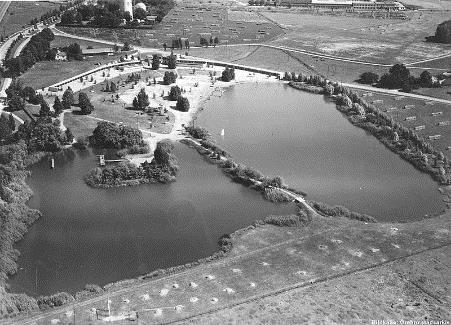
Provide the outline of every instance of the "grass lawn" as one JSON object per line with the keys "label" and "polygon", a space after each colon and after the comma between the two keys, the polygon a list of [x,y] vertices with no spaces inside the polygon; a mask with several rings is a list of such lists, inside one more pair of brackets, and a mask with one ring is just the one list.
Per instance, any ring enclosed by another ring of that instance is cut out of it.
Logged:
{"label": "grass lawn", "polygon": [[433,35],[439,22],[449,19],[449,13],[437,11],[431,12],[409,12],[410,20],[395,20],[345,17],[304,13],[262,11],[262,14],[287,27],[288,31],[284,36],[272,42],[273,44],[282,45],[333,55],[374,62],[391,64],[395,61],[407,63],[451,53],[449,46],[425,42],[425,37]]}
{"label": "grass lawn", "polygon": [[[132,91],[137,93],[141,87],[138,85],[132,90],[133,83],[124,83],[128,75],[124,75],[114,78],[108,80],[109,84],[112,80],[119,85],[119,89],[117,93],[120,99],[116,99],[116,94],[104,92],[105,85],[104,81],[84,90],[95,108],[93,112],[88,116],[81,115],[77,114],[78,108],[73,107],[73,113],[65,113],[64,124],[71,129],[76,136],[83,135],[91,135],[99,120],[95,119],[107,120],[115,123],[119,123],[136,128],[138,127],[143,130],[160,133],[169,133],[172,129],[174,121],[174,115],[170,112],[161,115],[156,112],[139,114],[138,111],[132,110],[128,102],[127,105],[121,98],[123,94]],[[140,71],[142,80],[152,80],[154,76],[160,76],[159,72],[151,70]],[[52,98],[47,101],[53,103]],[[112,94],[114,97],[114,103],[112,100]],[[152,127],[149,126],[152,121]],[[76,99],[78,94],[75,94]]]}
{"label": "grass lawn", "polygon": [[97,125],[98,121],[87,116],[81,115],[77,115],[72,113],[66,112],[64,115],[64,125],[71,130],[75,138],[82,136],[85,137],[90,136]]}
{"label": "grass lawn", "polygon": [[[230,44],[235,43],[262,42],[270,40],[280,35],[284,31],[280,27],[266,19],[256,19],[256,15],[251,13],[245,14],[234,13],[230,14],[226,6],[217,6],[208,4],[204,5],[198,5],[192,4],[185,6],[179,4],[167,14],[161,23],[150,28],[146,29],[118,29],[113,31],[100,28],[96,29],[96,37],[115,42],[122,42],[127,41],[133,44],[152,47],[157,47],[161,48],[165,41],[170,47],[172,39],[180,37],[189,39],[192,46],[198,46],[200,42],[200,34],[207,33],[213,37],[218,36],[220,42],[226,41]],[[68,33],[83,36],[94,37],[92,28],[59,27],[60,29]],[[248,20],[249,16],[253,16],[253,19]]]}
{"label": "grass lawn", "polygon": [[39,19],[41,15],[54,9],[59,9],[60,4],[51,2],[43,1],[12,1],[3,19],[0,23],[0,29],[1,33],[5,35],[9,35],[20,30],[34,18],[38,18]]}
{"label": "grass lawn", "polygon": [[40,89],[77,75],[95,68],[97,67],[96,63],[106,64],[107,63],[118,59],[118,56],[95,56],[97,57],[88,58],[82,61],[44,61],[36,63],[35,65],[18,78],[23,82],[25,86],[30,86],[35,89]]}

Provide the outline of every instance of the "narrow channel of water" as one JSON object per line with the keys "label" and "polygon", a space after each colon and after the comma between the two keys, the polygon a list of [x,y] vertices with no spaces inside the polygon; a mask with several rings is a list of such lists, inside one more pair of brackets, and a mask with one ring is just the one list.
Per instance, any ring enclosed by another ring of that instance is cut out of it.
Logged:
{"label": "narrow channel of water", "polygon": [[[419,171],[395,154],[384,147],[377,139],[351,124],[325,97],[293,89],[285,84],[244,84],[235,86],[225,91],[222,97],[214,97],[205,104],[195,123],[208,129],[216,139],[219,145],[231,153],[235,160],[258,169],[266,175],[282,175],[288,184],[306,192],[309,198],[332,204],[343,205],[355,211],[371,214],[381,221],[407,221],[421,218],[428,214],[436,214],[445,209],[437,184],[427,175]],[[224,137],[220,135],[224,128]]]}
{"label": "narrow channel of water", "polygon": [[87,186],[81,178],[96,165],[95,157],[91,152],[65,153],[57,156],[54,170],[49,169],[47,159],[32,167],[32,176],[27,179],[35,194],[28,204],[33,208],[39,209],[43,215],[16,246],[21,253],[18,272],[9,282],[14,292],[25,292],[33,296],[49,294],[59,291],[79,291],[88,283],[103,284],[140,275],[153,270],[190,262],[210,255],[217,250],[217,240],[222,234],[232,232],[268,215],[294,213],[294,205],[276,205],[263,200],[258,193],[243,186],[232,182],[215,166],[208,163],[193,149],[177,143],[175,153],[178,158],[180,169],[178,180],[174,183],[165,185],[157,184],[134,187],[106,189],[94,189]]}

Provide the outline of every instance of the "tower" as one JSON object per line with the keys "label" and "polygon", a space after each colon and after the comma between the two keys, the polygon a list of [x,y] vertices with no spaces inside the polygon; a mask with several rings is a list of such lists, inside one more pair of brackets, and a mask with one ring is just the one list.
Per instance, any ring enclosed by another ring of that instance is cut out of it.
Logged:
{"label": "tower", "polygon": [[133,0],[119,0],[120,8],[125,12],[129,12],[133,20]]}

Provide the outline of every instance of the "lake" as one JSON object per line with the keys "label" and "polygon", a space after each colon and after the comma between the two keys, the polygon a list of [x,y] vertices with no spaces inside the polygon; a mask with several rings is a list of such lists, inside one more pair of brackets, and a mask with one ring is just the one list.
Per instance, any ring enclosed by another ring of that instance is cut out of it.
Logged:
{"label": "lake", "polygon": [[28,205],[40,210],[43,215],[16,246],[21,253],[18,272],[9,282],[14,292],[25,292],[33,296],[50,294],[59,291],[74,292],[80,290],[88,283],[103,284],[127,278],[132,278],[156,269],[179,265],[209,256],[217,250],[217,242],[220,236],[246,226],[271,214],[287,214],[295,212],[294,205],[276,205],[264,200],[259,193],[234,182],[224,176],[219,168],[206,162],[196,151],[182,144],[176,144],[175,153],[179,161],[180,171],[176,182],[169,184],[155,184],[106,189],[89,188],[83,181],[84,174],[96,166],[96,156],[88,151],[68,152],[56,156],[55,169],[50,169],[47,158],[31,168],[32,176],[26,180],[35,193]]}
{"label": "lake", "polygon": [[[335,108],[335,104],[323,96],[300,91],[281,83],[239,84],[226,90],[222,97],[212,96],[194,123],[208,129],[221,147],[230,152],[234,160],[255,168],[268,176],[280,175],[285,179],[286,183],[307,193],[308,198],[332,204],[345,206],[352,210],[372,215],[381,221],[409,221],[422,218],[426,215],[437,214],[445,209],[437,184],[426,174],[422,173],[388,149],[374,137],[363,130],[354,126]],[[220,135],[224,128],[224,137]]]}

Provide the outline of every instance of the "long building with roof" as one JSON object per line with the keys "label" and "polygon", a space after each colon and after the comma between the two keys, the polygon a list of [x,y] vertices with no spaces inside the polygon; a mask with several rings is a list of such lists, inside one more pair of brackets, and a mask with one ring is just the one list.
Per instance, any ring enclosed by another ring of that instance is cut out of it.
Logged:
{"label": "long building with roof", "polygon": [[405,10],[404,5],[397,1],[369,0],[281,0],[279,5],[283,6],[298,7],[307,7],[315,9],[327,9],[331,10],[338,9],[344,10],[367,11],[401,11]]}

